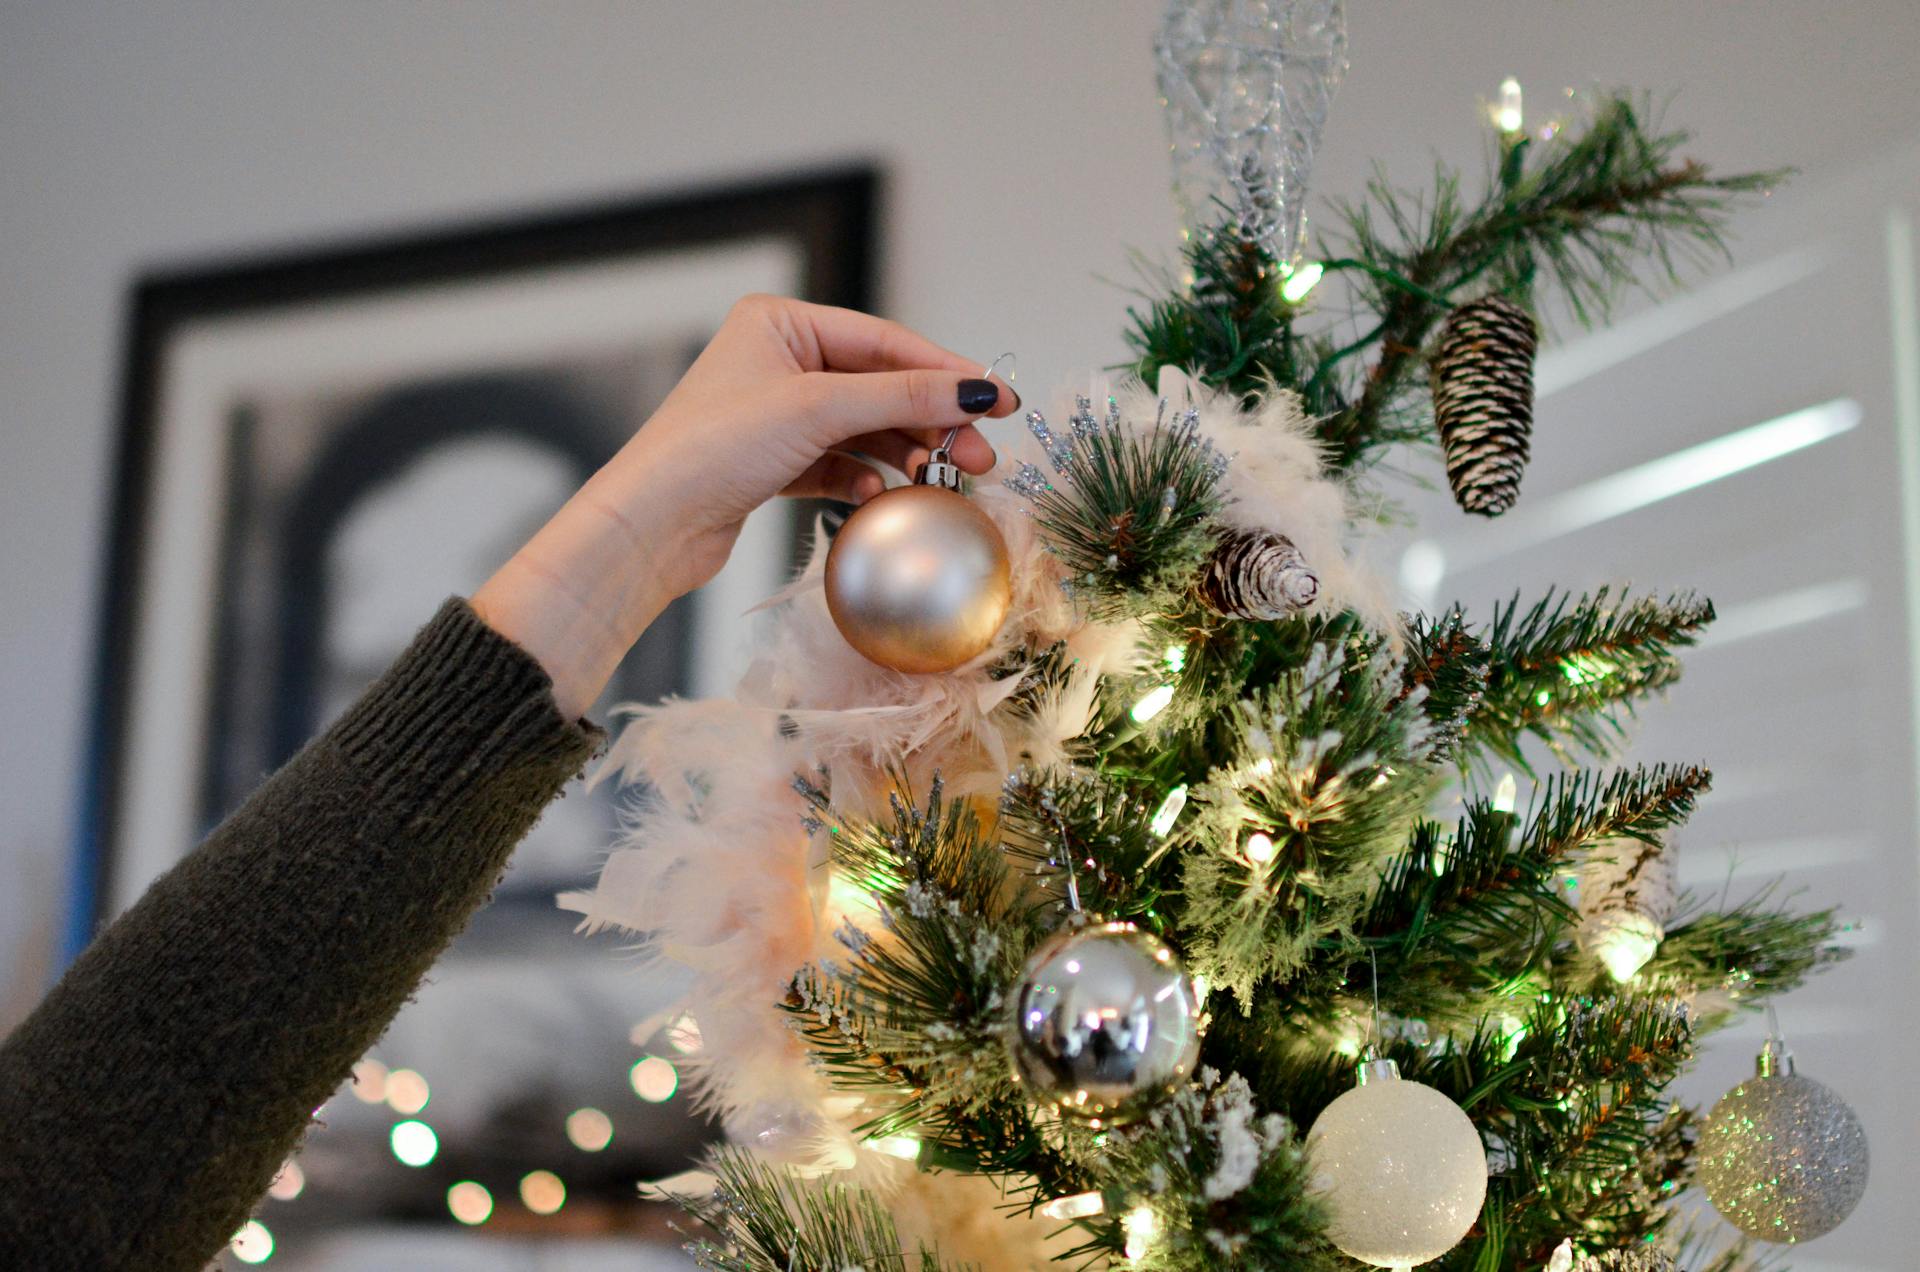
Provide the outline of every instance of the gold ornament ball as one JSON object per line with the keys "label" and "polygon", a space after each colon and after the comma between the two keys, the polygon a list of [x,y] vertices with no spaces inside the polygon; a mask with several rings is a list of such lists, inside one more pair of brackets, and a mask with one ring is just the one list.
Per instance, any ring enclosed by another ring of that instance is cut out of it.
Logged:
{"label": "gold ornament ball", "polygon": [[871,662],[915,675],[946,671],[964,664],[985,649],[999,630],[1011,601],[1010,561],[1004,540],[991,519],[961,493],[935,485],[910,485],[887,490],[853,511],[834,540],[825,567],[825,592],[830,613],[847,642]]}

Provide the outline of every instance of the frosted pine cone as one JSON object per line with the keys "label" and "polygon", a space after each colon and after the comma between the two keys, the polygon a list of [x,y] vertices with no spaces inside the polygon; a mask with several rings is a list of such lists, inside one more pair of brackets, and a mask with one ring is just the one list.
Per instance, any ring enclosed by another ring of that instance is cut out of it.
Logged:
{"label": "frosted pine cone", "polygon": [[1496,295],[1455,307],[1445,321],[1431,367],[1434,417],[1445,454],[1448,478],[1458,503],[1465,511],[1491,517],[1502,514],[1515,502],[1530,448],[1533,402],[1533,365],[1537,344],[1537,327],[1531,315],[1519,305]]}
{"label": "frosted pine cone", "polygon": [[1215,612],[1230,618],[1273,620],[1294,615],[1311,605],[1319,593],[1319,579],[1290,540],[1274,532],[1254,530],[1230,530],[1224,535],[1204,566],[1198,590],[1202,601]]}

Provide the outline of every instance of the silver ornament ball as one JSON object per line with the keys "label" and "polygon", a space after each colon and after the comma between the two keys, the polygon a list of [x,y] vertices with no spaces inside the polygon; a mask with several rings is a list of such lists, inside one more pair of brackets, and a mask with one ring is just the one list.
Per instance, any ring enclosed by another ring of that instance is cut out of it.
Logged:
{"label": "silver ornament ball", "polygon": [[1775,1043],[1761,1054],[1760,1074],[1727,1092],[1711,1111],[1696,1150],[1696,1176],[1716,1209],[1742,1232],[1765,1241],[1790,1244],[1818,1237],[1834,1229],[1850,1215],[1862,1197],[1869,1174],[1869,1150],[1863,1127],[1854,1111],[1829,1087],[1793,1072],[1792,1061]]}
{"label": "silver ornament ball", "polygon": [[1482,1139],[1463,1110],[1436,1089],[1400,1078],[1391,1060],[1365,1060],[1360,1066],[1360,1083],[1327,1106],[1308,1131],[1307,1144],[1316,1189],[1324,1193],[1330,1212],[1328,1238],[1346,1255],[1378,1267],[1408,1267],[1433,1260],[1460,1242],[1480,1213],[1487,1187],[1488,1167]]}
{"label": "silver ornament ball", "polygon": [[1006,615],[1011,599],[1010,561],[1004,539],[990,518],[962,494],[941,485],[919,484],[888,489],[853,511],[834,539],[825,568],[825,593],[831,616],[848,643],[871,662],[899,671],[920,675],[948,671],[973,659],[991,643]]}
{"label": "silver ornament ball", "polygon": [[1018,986],[1008,1044],[1014,1072],[1033,1098],[1072,1118],[1102,1126],[1136,1120],[1189,1079],[1197,1060],[1202,1036],[1194,985],[1174,951],[1157,937],[1127,922],[1111,922],[1058,933],[1043,943],[1028,960]]}

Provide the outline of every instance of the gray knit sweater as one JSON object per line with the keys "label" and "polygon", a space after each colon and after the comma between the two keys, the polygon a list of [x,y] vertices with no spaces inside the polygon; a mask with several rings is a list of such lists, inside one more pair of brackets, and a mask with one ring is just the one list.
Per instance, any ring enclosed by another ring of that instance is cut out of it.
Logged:
{"label": "gray knit sweater", "polygon": [[393,666],[339,722],[304,749],[93,942],[33,1014],[0,1047],[0,1269],[198,1272],[242,1224],[323,1103],[381,1034],[437,956],[487,898],[515,844],[598,744],[597,731],[559,716],[548,677],[532,658],[484,625],[464,602],[450,600]]}

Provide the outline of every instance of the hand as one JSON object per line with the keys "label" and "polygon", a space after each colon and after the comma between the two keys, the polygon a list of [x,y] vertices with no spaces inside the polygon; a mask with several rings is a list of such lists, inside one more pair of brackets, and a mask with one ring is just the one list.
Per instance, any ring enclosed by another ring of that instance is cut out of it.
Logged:
{"label": "hand", "polygon": [[724,564],[746,516],[774,495],[821,496],[860,503],[885,488],[881,474],[848,453],[858,451],[909,476],[951,429],[960,428],[950,452],[956,465],[977,475],[993,467],[993,450],[970,422],[983,415],[1005,416],[1020,405],[1012,389],[981,377],[980,363],[961,358],[897,324],[856,312],[772,297],[744,298],[651,419],[472,598],[480,617],[537,658],[554,679],[556,701],[570,718],[587,710],[633,643],[668,603],[712,578]]}

